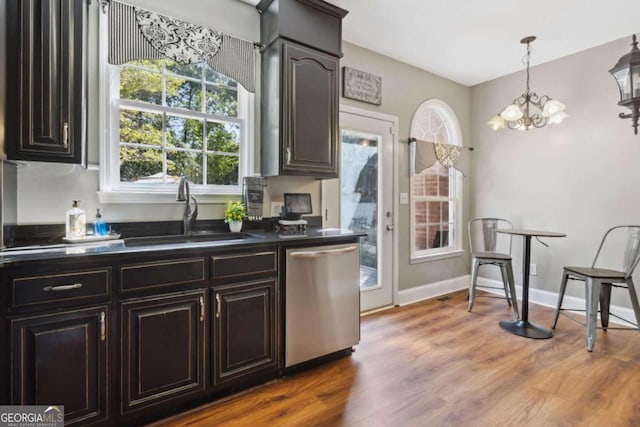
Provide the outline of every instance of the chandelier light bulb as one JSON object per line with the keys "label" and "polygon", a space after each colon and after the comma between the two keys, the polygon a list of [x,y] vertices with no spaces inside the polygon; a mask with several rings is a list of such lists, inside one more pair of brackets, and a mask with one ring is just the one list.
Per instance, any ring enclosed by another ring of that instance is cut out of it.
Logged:
{"label": "chandelier light bulb", "polygon": [[505,122],[503,118],[499,115],[495,115],[488,123],[488,125],[490,125],[494,131],[499,129],[503,129],[505,126]]}
{"label": "chandelier light bulb", "polygon": [[519,106],[515,104],[510,105],[504,109],[500,115],[504,120],[509,121],[513,121],[521,119],[523,117],[523,113]]}
{"label": "chandelier light bulb", "polygon": [[565,118],[569,117],[568,113],[560,112],[548,118],[548,123],[553,124],[558,124],[562,122]]}
{"label": "chandelier light bulb", "polygon": [[544,117],[550,117],[557,114],[562,112],[565,110],[566,106],[560,102],[554,99],[549,99],[544,105],[542,115]]}

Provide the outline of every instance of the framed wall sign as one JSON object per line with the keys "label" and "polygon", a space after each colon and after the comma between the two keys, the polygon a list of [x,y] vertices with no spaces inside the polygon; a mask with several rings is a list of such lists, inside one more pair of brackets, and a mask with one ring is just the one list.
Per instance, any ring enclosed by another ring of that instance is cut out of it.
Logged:
{"label": "framed wall sign", "polygon": [[376,105],[381,105],[381,77],[370,74],[366,72],[351,68],[346,66],[342,68],[343,72],[343,97]]}

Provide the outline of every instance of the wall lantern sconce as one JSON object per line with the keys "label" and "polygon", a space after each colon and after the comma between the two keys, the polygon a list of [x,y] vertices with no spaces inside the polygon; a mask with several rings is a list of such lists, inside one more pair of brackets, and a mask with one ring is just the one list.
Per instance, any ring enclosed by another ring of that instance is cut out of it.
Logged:
{"label": "wall lantern sconce", "polygon": [[555,99],[551,98],[547,95],[539,96],[534,92],[530,91],[530,65],[531,43],[536,40],[536,36],[529,36],[522,39],[519,43],[526,44],[527,48],[526,55],[523,62],[526,66],[526,91],[513,101],[513,103],[504,108],[501,113],[493,117],[487,124],[494,130],[505,128],[521,130],[528,130],[534,127],[539,128],[544,126],[548,123],[559,123],[569,115],[564,112],[566,106]]}
{"label": "wall lantern sconce", "polygon": [[631,113],[620,113],[619,117],[623,119],[631,118],[634,130],[634,134],[638,135],[638,120],[640,116],[640,53],[635,33],[632,37],[632,47],[631,52],[621,57],[613,68],[609,72],[616,80],[620,93],[620,100],[617,104],[631,109]]}

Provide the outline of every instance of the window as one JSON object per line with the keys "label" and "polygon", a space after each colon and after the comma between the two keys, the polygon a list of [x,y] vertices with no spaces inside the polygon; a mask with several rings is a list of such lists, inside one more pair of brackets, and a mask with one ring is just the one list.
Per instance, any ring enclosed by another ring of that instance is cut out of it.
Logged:
{"label": "window", "polygon": [[[453,168],[446,169],[437,161],[434,165],[413,176],[410,182],[411,200],[411,256],[413,260],[435,258],[461,253],[461,220],[462,174]],[[414,115],[411,125],[411,136],[421,140],[451,144],[462,145],[461,134],[456,116],[447,104],[439,100],[428,100],[419,106]]]}
{"label": "window", "polygon": [[253,96],[234,80],[216,72],[205,64],[182,65],[169,60],[140,60],[117,66],[107,66],[109,76],[107,126],[108,130],[101,165],[101,202],[117,202],[110,193],[125,193],[136,194],[136,201],[141,202],[140,195],[152,202],[159,202],[158,194],[170,194],[174,201],[179,176],[185,175],[191,183],[191,193],[222,196],[221,200],[210,198],[212,202],[226,200],[226,195],[241,193],[242,178],[250,173],[251,158],[249,144],[252,127]]}

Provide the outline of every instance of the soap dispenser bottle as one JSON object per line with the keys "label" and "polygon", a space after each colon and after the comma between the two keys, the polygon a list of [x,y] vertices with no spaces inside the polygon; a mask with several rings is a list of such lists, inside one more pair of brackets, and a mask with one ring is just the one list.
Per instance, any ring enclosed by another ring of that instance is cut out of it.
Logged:
{"label": "soap dispenser bottle", "polygon": [[80,238],[85,236],[86,232],[86,215],[84,211],[79,206],[80,200],[73,200],[73,204],[71,209],[66,212],[66,238]]}
{"label": "soap dispenser bottle", "polygon": [[106,223],[102,220],[102,216],[100,212],[100,208],[98,208],[96,214],[94,224],[94,235],[97,236],[106,236],[107,234],[107,227]]}

